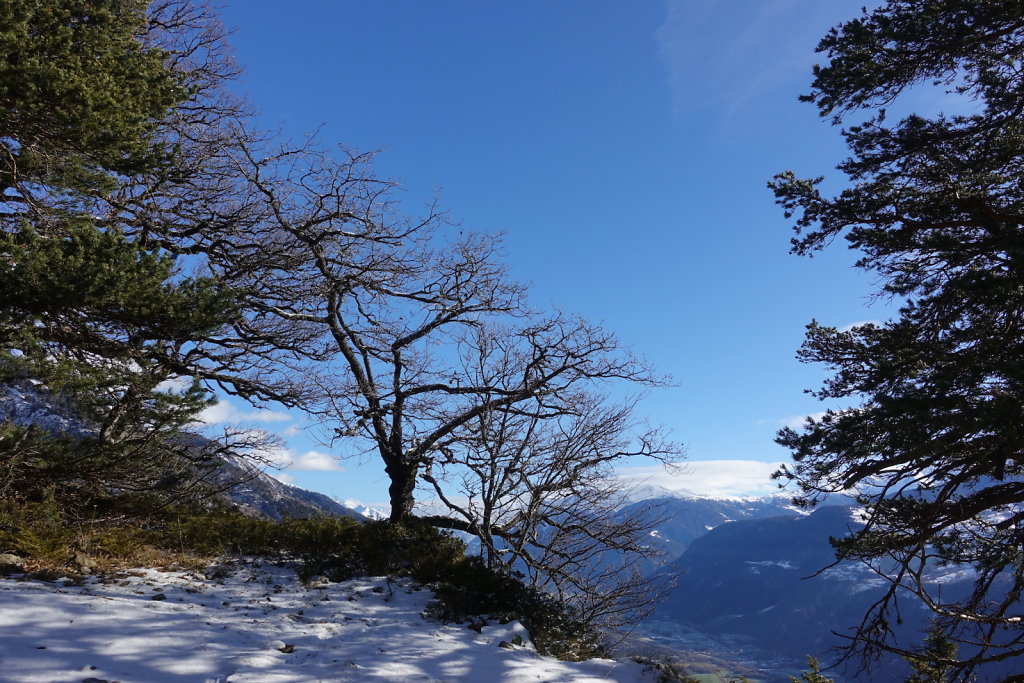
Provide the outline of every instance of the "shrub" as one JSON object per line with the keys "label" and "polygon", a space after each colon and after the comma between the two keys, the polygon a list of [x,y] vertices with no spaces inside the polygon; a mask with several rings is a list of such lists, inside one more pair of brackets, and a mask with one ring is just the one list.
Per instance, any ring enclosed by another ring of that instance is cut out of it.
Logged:
{"label": "shrub", "polygon": [[572,661],[608,655],[600,642],[599,634],[574,616],[567,607],[548,594],[528,586],[517,577],[492,571],[477,557],[464,557],[448,569],[443,578],[432,585],[439,602],[431,607],[430,615],[446,621],[463,621],[481,615],[486,615],[501,622],[520,620],[528,630],[540,653]]}
{"label": "shrub", "polygon": [[688,675],[678,663],[674,662],[669,656],[653,657],[640,655],[632,657],[633,661],[642,665],[645,671],[654,675],[656,683],[699,683],[699,680]]}
{"label": "shrub", "polygon": [[17,498],[10,498],[0,501],[0,552],[12,552],[18,555],[54,560],[69,543],[71,533],[65,524],[52,491],[47,491],[40,501],[30,502]]}
{"label": "shrub", "polygon": [[360,522],[347,518],[323,517],[285,520],[276,522],[249,517],[232,510],[216,510],[181,514],[169,522],[161,535],[161,542],[165,547],[208,554],[230,554],[260,556],[297,561],[300,578],[306,580],[319,574],[337,582],[360,575],[391,575],[410,576],[426,583],[437,579],[464,556],[465,546],[457,539],[424,524],[393,525],[385,522]]}

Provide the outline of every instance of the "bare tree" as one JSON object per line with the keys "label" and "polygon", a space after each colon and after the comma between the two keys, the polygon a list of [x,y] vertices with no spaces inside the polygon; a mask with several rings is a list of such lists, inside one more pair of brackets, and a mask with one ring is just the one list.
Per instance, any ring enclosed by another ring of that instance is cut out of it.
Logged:
{"label": "bare tree", "polygon": [[[331,301],[330,318],[331,333],[350,374],[331,391],[341,434],[365,437],[380,456],[390,479],[391,520],[402,521],[412,514],[417,476],[435,461],[451,459],[473,439],[481,418],[497,411],[540,411],[550,415],[569,413],[580,390],[606,380],[653,381],[641,363],[621,350],[614,336],[579,319],[558,315],[545,318],[527,314],[520,299],[521,290],[500,280],[501,271],[487,261],[494,248],[490,238],[468,238],[434,260],[423,259],[430,269],[388,291],[388,297],[369,301],[361,291],[350,292],[348,302],[339,297]],[[516,325],[500,326],[502,354],[492,357],[494,367],[471,368],[479,359],[481,336],[492,336],[487,327],[499,315],[522,316]]]}
{"label": "bare tree", "polygon": [[[628,495],[612,468],[624,458],[645,457],[672,463],[682,454],[679,446],[663,439],[659,431],[637,421],[633,414],[635,401],[612,404],[603,396],[579,390],[560,395],[542,393],[529,402],[480,412],[458,444],[445,448],[442,456],[427,464],[423,476],[450,514],[427,518],[436,525],[471,532],[480,539],[482,556],[489,567],[508,572],[521,571],[530,585],[554,593],[586,622],[610,626],[634,622],[647,615],[669,584],[668,577],[653,577],[648,572],[659,552],[649,544],[649,534],[662,520],[655,515],[641,518],[621,513]],[[499,372],[510,372],[516,363],[488,361]],[[505,339],[491,339],[489,345],[504,346]],[[507,348],[496,354],[507,362]]]}
{"label": "bare tree", "polygon": [[391,522],[412,519],[417,486],[424,484],[451,514],[426,517],[435,526],[466,531],[480,536],[489,565],[498,570],[526,572],[528,583],[557,595],[585,621],[610,625],[641,618],[653,605],[662,584],[641,572],[655,552],[644,541],[655,522],[621,516],[624,494],[613,476],[613,465],[630,456],[675,461],[681,450],[633,417],[634,400],[614,405],[602,397],[602,389],[659,385],[661,380],[609,332],[578,317],[531,310],[523,287],[507,278],[497,237],[461,233],[445,240],[443,220],[431,206],[423,219],[405,218],[392,197],[393,186],[372,176],[368,157],[355,155],[340,159],[310,149],[262,148],[255,138],[245,146],[241,167],[266,208],[254,242],[267,251],[251,261],[273,267],[241,272],[261,294],[254,302],[250,323],[295,325],[324,361],[312,371],[322,395],[316,408],[332,436],[379,457],[390,480]]}
{"label": "bare tree", "polygon": [[373,175],[370,155],[336,154],[309,143],[291,147],[240,130],[228,157],[234,165],[235,183],[241,188],[223,208],[206,203],[210,223],[231,216],[217,236],[224,246],[213,245],[206,253],[218,275],[252,294],[241,333],[257,338],[269,328],[293,340],[275,348],[273,356],[290,362],[305,358],[303,377],[319,391],[318,403],[306,406],[322,417],[330,434],[377,454],[390,478],[391,521],[399,522],[412,516],[418,476],[440,456],[467,443],[481,416],[505,409],[572,413],[577,396],[608,381],[654,385],[658,380],[645,364],[622,347],[613,334],[583,320],[562,314],[542,315],[528,307],[523,286],[507,278],[498,237],[463,233],[443,235],[444,219],[431,204],[421,218],[408,218],[394,197],[394,185]]}
{"label": "bare tree", "polygon": [[[240,71],[232,58],[226,30],[207,3],[184,0],[157,0],[150,3],[137,41],[165,55],[165,68],[176,76],[187,96],[170,109],[164,117],[151,122],[153,147],[166,151],[160,162],[117,175],[117,187],[108,193],[94,193],[60,198],[62,211],[83,215],[102,230],[124,234],[143,251],[172,255],[176,262],[176,280],[192,277],[211,278],[234,294],[239,309],[237,319],[205,335],[151,346],[148,359],[176,375],[197,377],[210,387],[257,404],[272,402],[294,407],[306,406],[314,394],[315,382],[305,381],[315,363],[322,359],[310,335],[303,335],[300,325],[256,312],[252,303],[262,295],[261,283],[252,274],[289,265],[272,259],[261,228],[273,210],[251,184],[245,171],[245,147],[253,138],[250,108],[228,88]],[[45,212],[33,218],[46,234],[60,234],[61,229]]]}

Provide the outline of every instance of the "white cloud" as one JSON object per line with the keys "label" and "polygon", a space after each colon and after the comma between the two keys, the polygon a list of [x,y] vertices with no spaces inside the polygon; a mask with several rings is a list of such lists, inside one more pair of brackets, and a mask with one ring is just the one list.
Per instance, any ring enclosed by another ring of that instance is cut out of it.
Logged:
{"label": "white cloud", "polygon": [[252,422],[270,423],[291,421],[292,417],[286,413],[262,409],[249,411],[240,410],[228,401],[222,400],[203,410],[198,416],[198,420],[208,425],[222,424],[226,423],[233,424]]}
{"label": "white cloud", "polygon": [[271,448],[261,450],[258,455],[263,458],[274,468],[296,471],[341,471],[345,469],[337,459],[329,454],[314,450],[310,450],[299,454],[287,448]]}
{"label": "white cloud", "polygon": [[261,463],[268,464],[274,468],[284,468],[293,458],[293,454],[289,449],[282,447],[261,447],[252,449],[252,455],[257,458]]}
{"label": "white cloud", "polygon": [[778,421],[778,424],[783,427],[787,427],[795,430],[802,428],[805,424],[808,418],[812,418],[819,421],[826,413],[826,411],[819,411],[813,413],[790,416],[782,419]]}
{"label": "white cloud", "polygon": [[182,393],[191,386],[193,379],[190,377],[175,376],[159,383],[155,388],[156,391],[172,393]]}
{"label": "white cloud", "polygon": [[283,483],[288,484],[293,484],[296,480],[294,476],[286,472],[275,470],[271,470],[266,473],[273,478]]}
{"label": "white cloud", "polygon": [[859,321],[850,323],[842,326],[838,328],[838,332],[846,332],[850,331],[855,328],[865,325],[870,324],[878,326],[882,325],[882,322],[878,320],[866,320],[864,321]]}
{"label": "white cloud", "polygon": [[769,477],[781,466],[782,462],[769,462],[749,460],[705,460],[687,462],[677,471],[670,471],[660,466],[648,466],[619,469],[618,475],[630,484],[662,488],[672,492],[718,497],[759,496],[778,492],[778,484]]}
{"label": "white cloud", "polygon": [[337,458],[325,453],[314,450],[310,450],[294,458],[287,468],[293,470],[320,471],[343,471],[344,467],[340,463]]}

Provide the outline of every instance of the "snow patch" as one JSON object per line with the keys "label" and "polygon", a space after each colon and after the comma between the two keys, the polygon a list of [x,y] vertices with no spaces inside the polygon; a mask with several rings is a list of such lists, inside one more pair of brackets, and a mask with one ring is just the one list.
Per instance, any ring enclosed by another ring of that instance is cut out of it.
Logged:
{"label": "snow patch", "polygon": [[977,573],[972,567],[960,565],[960,566],[941,567],[933,570],[933,573],[929,573],[926,577],[927,583],[943,585],[962,582],[973,581],[977,578]]}
{"label": "snow patch", "polygon": [[364,504],[359,501],[351,499],[346,499],[337,501],[342,505],[357,512],[368,519],[375,520],[384,520],[389,518],[389,514],[384,508]]}
{"label": "snow patch", "polygon": [[746,564],[759,567],[777,566],[783,569],[792,570],[797,569],[796,565],[788,561],[773,561],[767,560],[765,561],[746,561]]}
{"label": "snow patch", "polygon": [[142,570],[107,578],[89,577],[81,585],[0,579],[0,642],[4,642],[0,679],[31,683],[100,679],[162,683],[209,680],[225,683],[275,683],[315,681],[417,680],[550,681],[642,681],[640,665],[607,660],[568,663],[537,655],[521,623],[486,626],[478,633],[462,625],[428,621],[421,615],[434,595],[408,580],[364,578],[339,583],[302,586],[292,570],[275,567],[242,566],[208,579],[197,573]]}

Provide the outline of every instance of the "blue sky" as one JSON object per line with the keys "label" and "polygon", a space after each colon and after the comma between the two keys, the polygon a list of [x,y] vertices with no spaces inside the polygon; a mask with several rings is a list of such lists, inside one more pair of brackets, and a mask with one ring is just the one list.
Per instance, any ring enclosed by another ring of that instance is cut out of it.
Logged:
{"label": "blue sky", "polygon": [[[509,4],[476,0],[301,1],[288,6],[262,0],[230,0],[222,12],[245,75],[239,85],[260,112],[261,123],[295,137],[319,127],[319,138],[362,150],[378,150],[377,171],[402,183],[411,207],[437,193],[443,206],[469,230],[504,231],[508,263],[515,278],[532,283],[532,300],[601,320],[678,385],[651,394],[640,409],[686,444],[692,474],[660,484],[718,493],[768,491],[767,466],[788,457],[771,439],[781,424],[824,407],[802,391],[821,382],[824,370],[794,360],[806,324],[813,318],[838,326],[886,317],[886,307],[870,301],[871,277],[849,267],[854,258],[841,244],[811,260],[788,255],[790,228],[765,185],[774,173],[791,168],[804,177],[830,173],[845,151],[838,132],[796,97],[808,90],[814,46],[827,29],[857,12],[854,4],[817,0],[526,0]],[[386,479],[377,461],[335,461],[345,454],[306,439],[299,416],[222,405],[209,417],[212,422],[250,422],[285,435],[295,466],[283,474],[297,484],[344,499],[386,500]]]}

